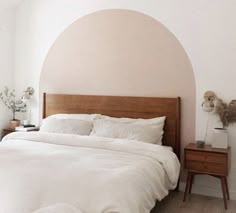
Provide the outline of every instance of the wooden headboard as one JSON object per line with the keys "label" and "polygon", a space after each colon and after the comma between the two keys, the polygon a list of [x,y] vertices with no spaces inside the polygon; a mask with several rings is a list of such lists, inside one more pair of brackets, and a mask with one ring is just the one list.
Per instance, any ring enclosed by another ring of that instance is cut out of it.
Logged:
{"label": "wooden headboard", "polygon": [[44,93],[43,102],[43,118],[47,117],[47,116],[59,113],[89,113],[87,114],[96,113],[116,117],[143,118],[151,118],[161,116],[166,116],[165,126],[164,129],[163,144],[169,146],[173,147],[175,153],[180,159],[180,98],[169,98],[147,97],[133,97],[111,96],[80,95],[54,94],[48,94]]}

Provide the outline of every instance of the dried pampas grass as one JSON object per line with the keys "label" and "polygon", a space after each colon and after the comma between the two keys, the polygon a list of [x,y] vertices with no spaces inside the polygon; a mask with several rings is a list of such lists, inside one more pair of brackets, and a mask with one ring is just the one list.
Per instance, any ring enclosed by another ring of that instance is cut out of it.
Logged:
{"label": "dried pampas grass", "polygon": [[215,107],[215,111],[219,116],[221,121],[224,128],[228,126],[229,126],[229,124],[236,122],[236,100],[232,100],[229,104],[229,105],[221,100],[222,99],[217,99]]}

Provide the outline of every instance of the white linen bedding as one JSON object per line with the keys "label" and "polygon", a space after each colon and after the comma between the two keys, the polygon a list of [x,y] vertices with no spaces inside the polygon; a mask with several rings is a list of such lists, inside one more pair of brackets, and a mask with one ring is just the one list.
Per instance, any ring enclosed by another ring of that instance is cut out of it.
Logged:
{"label": "white linen bedding", "polygon": [[0,213],[102,213],[149,213],[154,205],[156,200],[160,200],[167,195],[169,189],[174,189],[177,183],[180,167],[179,161],[174,153],[167,149],[159,145],[148,144],[136,141],[130,141],[122,139],[111,139],[99,137],[49,133],[31,132],[26,133],[16,132],[6,136],[0,146]]}

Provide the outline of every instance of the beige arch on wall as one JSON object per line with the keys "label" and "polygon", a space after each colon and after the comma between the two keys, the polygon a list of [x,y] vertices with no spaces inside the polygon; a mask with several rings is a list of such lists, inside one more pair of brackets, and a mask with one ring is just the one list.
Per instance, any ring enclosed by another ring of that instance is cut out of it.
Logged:
{"label": "beige arch on wall", "polygon": [[161,96],[163,97],[180,96],[182,100],[182,143],[185,144],[195,140],[195,130],[196,98],[195,79],[191,64],[185,51],[174,35],[170,32],[160,23],[151,17],[139,12],[129,10],[117,9],[108,9],[89,14],[81,18],[68,27],[59,37],[55,42],[49,52],[45,60],[40,77],[40,96],[44,92],[50,93],[107,95],[140,96]]}

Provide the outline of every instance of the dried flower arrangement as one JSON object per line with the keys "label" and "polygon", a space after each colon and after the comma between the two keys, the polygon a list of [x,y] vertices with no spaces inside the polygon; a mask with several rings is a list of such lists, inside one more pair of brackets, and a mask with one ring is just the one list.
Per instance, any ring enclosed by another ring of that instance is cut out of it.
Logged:
{"label": "dried flower arrangement", "polygon": [[221,123],[222,123],[224,129],[230,125],[228,124],[236,123],[236,100],[233,100],[228,104],[217,97],[217,95],[212,91],[206,91],[204,94],[204,102],[202,103],[202,107],[204,111],[208,112],[212,112],[213,111],[217,114],[219,115]]}
{"label": "dried flower arrangement", "polygon": [[0,92],[0,98],[5,105],[11,110],[13,115],[12,120],[16,120],[15,116],[16,112],[26,112],[26,104],[21,100],[16,100],[15,91],[16,90],[12,90],[5,86],[3,92]]}
{"label": "dried flower arrangement", "polygon": [[[220,120],[222,124],[223,128],[214,128],[213,132],[213,136],[211,142],[212,147],[215,148],[227,149],[228,147],[228,133],[226,128],[231,124],[236,122],[236,100],[233,100],[228,104],[222,100],[218,98],[216,94],[212,91],[206,91],[204,94],[204,100],[202,104],[202,109],[209,114],[211,112],[213,112],[219,115]],[[206,141],[207,135],[209,117],[208,115],[207,126],[204,141]]]}
{"label": "dried flower arrangement", "polygon": [[236,123],[236,100],[233,100],[228,104],[224,102],[220,99],[217,99],[217,102],[215,107],[215,111],[219,116],[223,126],[223,128],[225,128],[229,126],[229,124]]}

